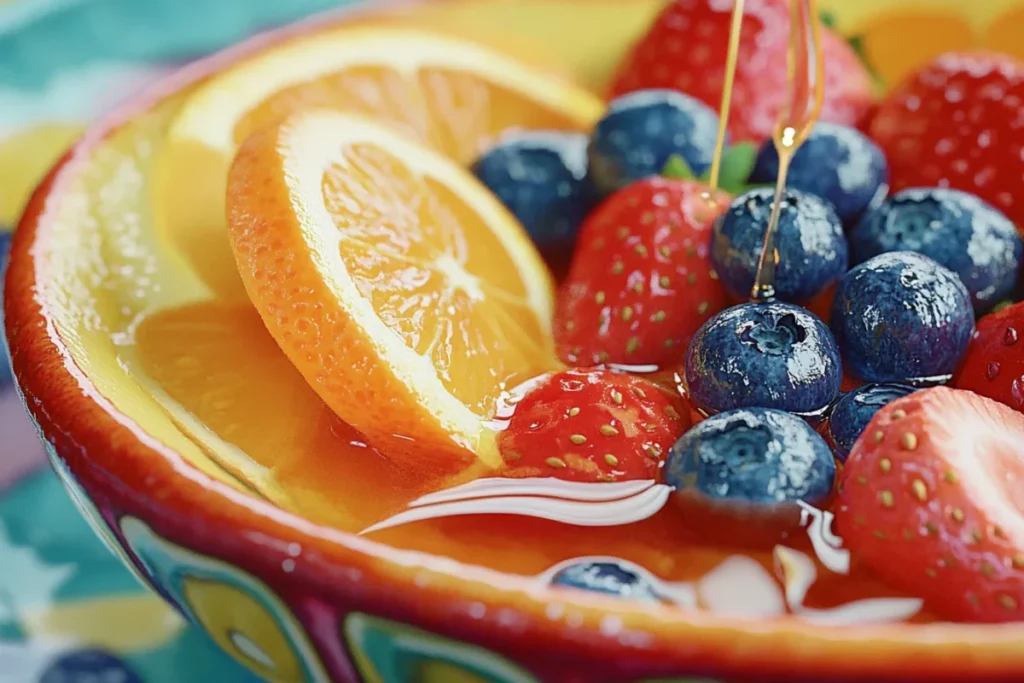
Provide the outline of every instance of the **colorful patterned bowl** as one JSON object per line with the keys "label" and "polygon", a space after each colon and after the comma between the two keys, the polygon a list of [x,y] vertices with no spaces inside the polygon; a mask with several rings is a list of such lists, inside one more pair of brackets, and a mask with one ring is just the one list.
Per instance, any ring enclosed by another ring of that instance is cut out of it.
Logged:
{"label": "colorful patterned bowl", "polygon": [[[256,674],[273,681],[457,682],[712,681],[1024,680],[1024,626],[903,625],[826,629],[787,618],[758,623],[566,593],[554,593],[526,579],[390,547],[311,523],[254,497],[181,433],[181,416],[168,413],[142,379],[131,375],[119,361],[110,331],[141,313],[137,299],[114,294],[119,271],[160,270],[132,223],[107,215],[103,197],[82,191],[97,181],[85,170],[123,168],[106,189],[119,196],[118,215],[147,221],[149,135],[163,126],[177,94],[231,61],[309,28],[302,26],[259,38],[182,70],[88,131],[43,182],[29,202],[12,248],[5,303],[7,335],[17,382],[57,470],[78,507],[110,547],[144,581]],[[454,1],[423,6],[421,22],[484,35],[497,30],[539,43],[562,56],[584,81],[598,82],[660,4],[659,0],[592,0],[581,13],[579,0],[497,0],[484,4]],[[853,2],[831,2],[840,25],[854,31],[881,75],[891,77],[943,47],[988,42],[1020,50],[1005,28],[1024,17],[1021,7],[997,0],[985,4],[985,17],[963,21],[955,1],[927,3],[924,10],[877,18],[884,0]],[[569,45],[560,38],[569,22],[584,38]],[[921,26],[929,40],[908,40]]]}

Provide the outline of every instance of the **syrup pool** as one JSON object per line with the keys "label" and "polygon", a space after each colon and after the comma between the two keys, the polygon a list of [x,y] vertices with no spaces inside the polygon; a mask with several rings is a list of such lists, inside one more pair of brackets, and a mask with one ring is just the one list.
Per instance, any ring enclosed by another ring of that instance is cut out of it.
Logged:
{"label": "syrup pool", "polygon": [[[121,363],[182,430],[237,486],[315,523],[355,533],[395,547],[439,555],[546,582],[563,563],[583,558],[614,558],[648,577],[666,601],[687,608],[764,618],[789,614],[821,623],[907,619],[918,622],[933,620],[917,600],[896,594],[850,560],[831,533],[827,513],[806,508],[803,527],[774,546],[749,549],[719,535],[713,543],[693,531],[683,513],[672,504],[671,491],[657,482],[624,482],[628,487],[608,493],[580,490],[557,480],[511,482],[520,492],[509,496],[508,481],[493,481],[497,473],[480,468],[410,471],[367,443],[358,432],[338,419],[322,402],[279,349],[250,303],[216,299],[168,302],[126,319],[124,327],[110,330]],[[116,136],[106,145],[144,172],[150,147]],[[169,292],[180,288],[171,263],[142,267],[157,288]],[[676,384],[672,368],[628,368],[669,385]],[[160,111],[137,128],[159,134],[167,119]],[[481,498],[504,500],[481,515]],[[437,505],[459,503],[439,516]],[[433,509],[409,518],[410,510]],[[488,495],[480,495],[480,486],[491,487]],[[553,262],[565,256],[548,254]]]}
{"label": "syrup pool", "polygon": [[[550,478],[543,498],[590,497],[578,513],[607,525],[590,526],[533,517],[546,503],[511,506],[519,514],[465,514],[480,510],[479,498],[445,516],[395,523],[395,517],[415,508],[419,499],[442,496],[467,485],[479,486],[498,473],[469,470],[458,472],[410,472],[364,442],[359,434],[332,414],[282,354],[250,305],[214,301],[166,310],[142,319],[131,343],[122,348],[124,358],[143,372],[183,430],[255,494],[314,522],[355,533],[391,546],[434,554],[511,573],[543,578],[559,563],[583,557],[616,557],[644,569],[682,608],[704,608],[751,616],[768,616],[792,612],[786,593],[801,594],[798,605],[804,617],[828,621],[895,618],[908,617],[915,621],[931,620],[916,601],[860,605],[822,617],[817,611],[864,600],[899,596],[854,564],[846,574],[828,525],[811,510],[804,527],[776,547],[753,550],[731,544],[727,538],[714,546],[691,536],[684,515],[671,504],[670,492],[645,509],[646,519],[630,520],[635,503],[620,504],[620,519],[607,515],[600,493],[583,495]],[[633,487],[642,491],[660,485],[653,482]],[[749,598],[738,602],[730,597],[737,591]],[[243,460],[252,467],[232,467]]]}

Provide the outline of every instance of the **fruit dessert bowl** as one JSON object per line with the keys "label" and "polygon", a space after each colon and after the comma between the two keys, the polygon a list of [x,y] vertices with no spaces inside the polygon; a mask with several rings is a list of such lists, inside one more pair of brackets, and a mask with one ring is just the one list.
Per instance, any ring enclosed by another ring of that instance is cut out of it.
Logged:
{"label": "fruit dessert bowl", "polygon": [[[722,681],[1013,680],[1024,677],[1024,519],[1015,487],[1024,478],[1021,306],[1002,304],[1015,296],[1022,257],[1020,208],[1001,180],[1024,164],[1015,115],[1024,94],[1024,66],[1009,55],[959,54],[927,62],[881,100],[856,52],[834,31],[817,29],[826,93],[796,155],[770,139],[785,102],[790,13],[782,0],[746,0],[730,116],[721,106],[732,6],[704,0],[509,2],[481,5],[452,1],[331,16],[261,37],[185,68],[94,126],[38,187],[15,234],[5,288],[6,337],[18,386],[69,494],[98,533],[137,575],[257,675],[272,681]],[[773,276],[759,257],[766,240],[776,239]],[[569,49],[558,24],[589,36]],[[962,127],[948,140],[945,119]]]}

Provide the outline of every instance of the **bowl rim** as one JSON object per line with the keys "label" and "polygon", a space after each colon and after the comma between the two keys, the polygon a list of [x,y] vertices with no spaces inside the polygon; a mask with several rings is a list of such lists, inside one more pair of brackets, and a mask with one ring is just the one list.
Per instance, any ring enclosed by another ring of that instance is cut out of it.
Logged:
{"label": "bowl rim", "polygon": [[[628,654],[630,675],[658,675],[712,669],[719,675],[786,676],[800,670],[852,679],[882,676],[887,680],[928,676],[934,680],[962,680],[966,673],[980,680],[1007,680],[1008,673],[1024,676],[1024,625],[902,624],[824,628],[791,617],[762,621],[735,619],[576,592],[553,591],[524,576],[513,575],[420,552],[398,549],[348,532],[321,526],[241,492],[200,472],[111,404],[76,364],[57,328],[40,284],[47,276],[46,246],[54,201],[99,144],[141,112],[226,66],[286,40],[381,10],[356,4],[258,35],[172,72],[91,126],[35,190],[16,230],[9,259],[4,304],[6,336],[20,393],[40,432],[76,476],[94,482],[104,478],[124,495],[142,501],[150,513],[172,503],[183,527],[203,527],[210,538],[230,539],[265,569],[287,558],[294,561],[293,577],[328,577],[334,597],[348,589],[373,594],[390,610],[416,616],[410,622],[435,625],[438,631],[471,634],[474,641],[494,643],[499,652],[510,634],[615,667]],[[281,550],[297,543],[310,551],[294,557]],[[415,0],[400,0],[383,6],[415,4]],[[173,496],[153,494],[170,486]]]}

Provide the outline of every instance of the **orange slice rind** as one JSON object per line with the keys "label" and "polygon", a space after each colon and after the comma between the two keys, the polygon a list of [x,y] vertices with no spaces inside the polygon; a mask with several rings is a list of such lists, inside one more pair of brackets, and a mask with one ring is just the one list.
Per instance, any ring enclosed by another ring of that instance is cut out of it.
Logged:
{"label": "orange slice rind", "polygon": [[402,26],[359,26],[336,29],[290,42],[244,61],[210,79],[189,96],[169,130],[156,181],[154,219],[158,231],[185,259],[212,291],[228,299],[245,297],[232,265],[223,219],[226,173],[238,144],[254,132],[305,109],[327,108],[361,114],[384,123],[466,164],[503,130],[512,127],[583,130],[597,120],[603,107],[595,96],[551,73],[474,42]]}
{"label": "orange slice rind", "polygon": [[337,414],[387,452],[444,465],[476,459],[492,467],[501,464],[488,423],[507,389],[556,366],[551,338],[552,285],[549,274],[525,232],[500,202],[457,163],[380,123],[336,112],[312,110],[253,136],[239,151],[228,178],[228,226],[241,277],[268,330],[310,385]]}

